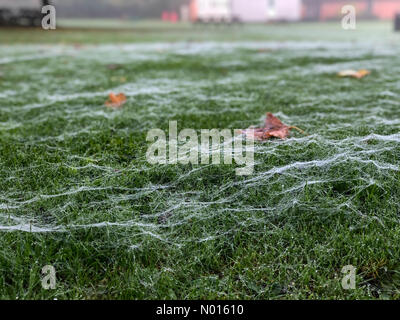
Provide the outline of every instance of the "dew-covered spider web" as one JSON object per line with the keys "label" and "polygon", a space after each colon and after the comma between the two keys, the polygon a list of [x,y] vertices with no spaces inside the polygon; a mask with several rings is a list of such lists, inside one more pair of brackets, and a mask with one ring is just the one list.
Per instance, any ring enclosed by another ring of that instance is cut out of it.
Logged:
{"label": "dew-covered spider web", "polygon": [[[373,222],[383,226],[398,221],[399,200],[400,110],[400,47],[391,44],[318,42],[212,43],[196,43],[68,46],[64,45],[13,45],[0,47],[0,165],[0,231],[43,233],[56,235],[89,228],[108,229],[126,249],[139,249],[147,240],[180,247],[188,243],[203,242],[232,235],[241,230],[255,235],[273,231],[267,227],[272,221],[294,225],[300,217],[322,221],[336,215],[345,214],[352,229],[363,228]],[[235,176],[236,165],[150,165],[146,159],[146,133],[155,127],[168,131],[168,121],[177,120],[179,129],[239,129],[262,124],[266,112],[272,112],[285,123],[302,128],[308,135],[293,132],[288,140],[274,140],[255,144],[255,170],[252,176]],[[110,91],[125,93],[129,100],[121,110],[109,110],[103,105]],[[336,78],[336,73],[340,70],[370,68],[371,75],[361,80]]]}

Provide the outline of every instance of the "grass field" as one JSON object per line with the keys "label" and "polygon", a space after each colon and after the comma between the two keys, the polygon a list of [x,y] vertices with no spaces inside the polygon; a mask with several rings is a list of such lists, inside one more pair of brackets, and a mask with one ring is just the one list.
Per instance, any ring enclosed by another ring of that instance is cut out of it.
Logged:
{"label": "grass field", "polygon": [[[400,37],[392,32],[390,23],[359,23],[357,31],[343,31],[339,23],[256,26],[225,28],[198,28],[145,23],[124,29],[62,29],[52,31],[0,29],[0,295],[3,299],[374,299],[400,298],[399,201],[400,129]],[[289,139],[256,144],[254,175],[240,177],[235,174],[235,165],[150,165],[144,158],[147,150],[146,133],[153,128],[168,129],[168,121],[177,119],[179,129],[245,128],[261,124],[266,111],[274,113],[286,123],[304,129],[308,135],[293,133]],[[56,290],[43,290],[41,284],[41,268],[52,264],[58,273]],[[109,110],[103,106],[110,91],[126,93],[128,101],[122,110]],[[357,268],[356,290],[343,290],[341,268],[351,264]],[[371,69],[372,74],[361,80],[337,78],[336,71],[351,69]]]}

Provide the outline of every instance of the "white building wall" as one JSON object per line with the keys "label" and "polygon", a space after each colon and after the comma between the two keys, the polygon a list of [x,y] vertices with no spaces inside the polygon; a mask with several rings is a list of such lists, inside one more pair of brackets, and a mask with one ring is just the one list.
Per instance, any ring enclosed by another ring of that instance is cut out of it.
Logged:
{"label": "white building wall", "polygon": [[[289,21],[297,21],[301,19],[301,13],[302,7],[301,0],[267,0],[267,7],[268,5],[267,12],[268,20]],[[249,0],[247,1],[253,1]]]}
{"label": "white building wall", "polygon": [[205,21],[216,20],[229,20],[231,17],[231,0],[197,0],[197,15],[198,19]]}
{"label": "white building wall", "polygon": [[243,22],[263,22],[267,21],[267,0],[231,0],[232,10],[232,15],[234,19],[237,19]]}
{"label": "white building wall", "polygon": [[301,19],[301,0],[196,0],[197,15],[198,19],[205,21],[216,20],[235,20],[237,19],[243,22],[256,22],[279,21],[296,21]]}

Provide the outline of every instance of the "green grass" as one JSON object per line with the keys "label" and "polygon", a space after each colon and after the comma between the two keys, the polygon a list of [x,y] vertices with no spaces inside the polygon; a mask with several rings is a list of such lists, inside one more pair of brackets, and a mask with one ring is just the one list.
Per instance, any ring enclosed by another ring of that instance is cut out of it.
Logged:
{"label": "green grass", "polygon": [[119,21],[103,19],[104,20],[59,19],[57,30],[49,31],[44,31],[40,28],[21,30],[21,28],[12,28],[0,30],[0,43],[26,43],[85,44],[149,42],[214,41],[285,41],[292,40],[297,41],[301,40],[316,41],[335,41],[339,42],[380,40],[384,39],[391,42],[398,41],[399,37],[392,32],[393,28],[393,22],[359,22],[356,30],[343,30],[339,21],[314,24],[316,23],[283,23],[259,25],[255,24],[248,25],[218,26],[213,25],[203,26],[196,26],[186,23],[175,24],[148,20],[141,21],[123,20]]}
{"label": "green grass", "polygon": [[[212,32],[180,25],[160,30],[143,22],[136,31],[72,30],[49,32],[34,30],[0,30],[0,196],[0,297],[4,299],[371,299],[398,299],[400,295],[400,226],[399,222],[400,178],[399,44],[388,23],[360,23],[357,31],[343,31],[338,24],[315,24],[252,26],[241,28],[239,33],[222,29]],[[262,123],[266,111],[274,112],[286,123],[304,129],[309,135],[294,133],[285,141],[275,140],[256,145],[254,176],[237,177],[234,166],[149,165],[145,158],[147,148],[146,133],[153,128],[167,129],[169,120],[177,120],[179,129],[244,128]],[[103,105],[109,91],[126,92],[129,100],[122,110],[108,110]],[[57,270],[57,289],[42,290],[40,269],[50,263]],[[357,268],[357,289],[348,291],[341,288],[342,267],[350,264]],[[369,68],[373,74],[361,80],[336,78],[336,72],[348,68]],[[92,44],[81,47],[70,45],[75,43]],[[108,64],[118,64],[118,68],[110,70]],[[134,45],[129,42],[147,42]]]}

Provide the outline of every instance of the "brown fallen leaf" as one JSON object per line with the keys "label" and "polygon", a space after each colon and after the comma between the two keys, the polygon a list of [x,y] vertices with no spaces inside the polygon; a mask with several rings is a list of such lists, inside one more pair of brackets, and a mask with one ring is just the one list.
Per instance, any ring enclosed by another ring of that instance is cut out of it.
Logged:
{"label": "brown fallen leaf", "polygon": [[106,67],[110,70],[116,70],[122,68],[122,65],[120,64],[108,64]]}
{"label": "brown fallen leaf", "polygon": [[256,140],[262,141],[274,137],[282,139],[286,139],[289,136],[290,130],[294,129],[304,134],[304,131],[294,126],[288,126],[284,124],[276,117],[272,113],[268,113],[265,121],[265,125],[263,128],[259,128],[243,130],[242,133],[246,134],[246,137]]}
{"label": "brown fallen leaf", "polygon": [[79,43],[74,43],[73,45],[76,50],[79,50],[83,48],[85,46],[83,44]]}
{"label": "brown fallen leaf", "polygon": [[371,72],[367,70],[363,69],[357,71],[353,70],[345,70],[338,73],[338,76],[341,77],[350,77],[358,79],[360,79],[370,74]]}
{"label": "brown fallen leaf", "polygon": [[120,108],[127,100],[126,96],[122,93],[115,95],[114,93],[110,93],[109,95],[109,99],[107,100],[105,104],[107,107],[114,108]]}

